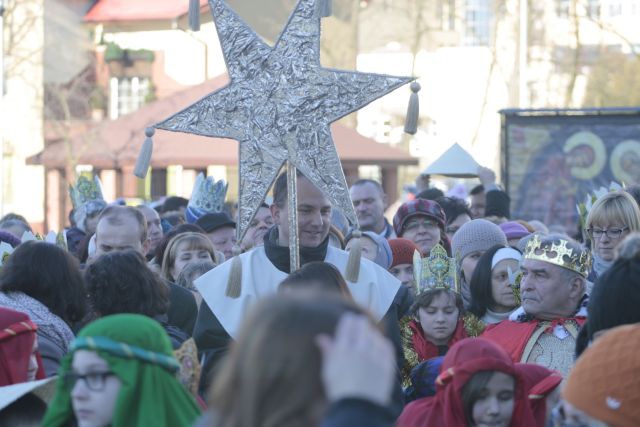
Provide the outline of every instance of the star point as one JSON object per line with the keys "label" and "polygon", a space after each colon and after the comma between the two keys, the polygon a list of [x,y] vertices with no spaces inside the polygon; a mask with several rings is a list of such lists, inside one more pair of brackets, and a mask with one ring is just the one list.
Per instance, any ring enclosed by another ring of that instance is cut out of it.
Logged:
{"label": "star point", "polygon": [[238,210],[238,237],[242,238],[285,161],[289,161],[325,194],[335,207],[339,207],[352,224],[358,224],[340,161],[331,136],[330,124],[414,79],[324,68],[320,64],[320,19],[317,15],[315,0],[299,0],[286,25],[273,48],[268,46],[228,6],[223,0],[209,0],[230,78],[229,84],[154,126],[160,129],[233,139],[239,141],[240,183]]}

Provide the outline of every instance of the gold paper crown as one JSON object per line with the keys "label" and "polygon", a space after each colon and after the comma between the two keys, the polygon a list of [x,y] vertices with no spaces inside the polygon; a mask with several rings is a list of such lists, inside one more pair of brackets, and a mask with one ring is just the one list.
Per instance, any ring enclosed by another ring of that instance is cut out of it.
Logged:
{"label": "gold paper crown", "polygon": [[413,256],[414,272],[414,277],[418,294],[430,290],[442,289],[451,290],[458,292],[456,260],[448,256],[446,251],[442,245],[437,245],[431,249],[429,258],[421,258],[419,252],[415,251]]}
{"label": "gold paper crown", "polygon": [[94,176],[92,181],[84,176],[80,176],[77,181],[75,186],[70,185],[69,188],[71,199],[74,209],[80,208],[88,202],[97,200],[104,201],[100,181],[98,177]]}
{"label": "gold paper crown", "polygon": [[525,259],[542,261],[563,267],[579,274],[586,278],[589,274],[591,269],[592,260],[590,252],[586,249],[578,253],[568,246],[570,241],[560,238],[555,239],[552,241],[542,242],[539,235],[535,235],[528,243],[526,247],[524,257]]}

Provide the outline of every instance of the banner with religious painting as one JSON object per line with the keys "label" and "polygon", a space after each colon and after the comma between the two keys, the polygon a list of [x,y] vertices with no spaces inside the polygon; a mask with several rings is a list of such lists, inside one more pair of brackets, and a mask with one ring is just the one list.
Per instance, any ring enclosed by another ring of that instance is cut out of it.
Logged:
{"label": "banner with religious painting", "polygon": [[628,186],[640,183],[640,109],[634,108],[618,109],[578,110],[502,110],[502,177],[511,199],[512,218],[529,220],[537,219],[550,226],[561,225],[572,235],[576,232],[579,221],[576,205],[584,201],[587,194],[614,181]]}

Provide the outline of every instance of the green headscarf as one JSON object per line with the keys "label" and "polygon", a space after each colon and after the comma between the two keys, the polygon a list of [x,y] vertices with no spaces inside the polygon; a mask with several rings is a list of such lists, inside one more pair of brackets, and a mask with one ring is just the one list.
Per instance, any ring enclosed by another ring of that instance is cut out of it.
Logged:
{"label": "green headscarf", "polygon": [[116,403],[111,427],[133,426],[178,427],[192,425],[199,415],[200,411],[195,401],[174,376],[179,366],[173,355],[169,338],[159,324],[146,316],[131,314],[116,314],[99,319],[82,329],[73,344],[70,353],[64,358],[60,368],[55,397],[49,406],[43,422],[44,427],[65,426],[73,419],[71,392],[63,380],[65,374],[70,371],[74,352],[78,350],[94,350],[107,362],[122,384]]}

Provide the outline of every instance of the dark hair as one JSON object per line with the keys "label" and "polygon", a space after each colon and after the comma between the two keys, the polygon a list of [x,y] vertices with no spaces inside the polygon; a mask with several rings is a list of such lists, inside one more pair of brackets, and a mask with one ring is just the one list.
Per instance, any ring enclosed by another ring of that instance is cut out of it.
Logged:
{"label": "dark hair", "polygon": [[350,186],[352,187],[369,184],[373,185],[378,191],[381,196],[385,195],[384,194],[384,190],[382,186],[378,181],[371,179],[359,179]]}
{"label": "dark hair", "polygon": [[459,312],[459,316],[463,316],[465,312],[464,305],[461,295],[452,290],[446,289],[435,289],[431,290],[424,291],[416,296],[415,300],[410,309],[410,313],[416,317],[420,308],[428,308],[436,297],[441,294],[446,293],[449,297],[453,296],[455,299],[455,304]]}
{"label": "dark hair", "polygon": [[278,296],[264,299],[258,302],[245,319],[235,342],[217,373],[210,397],[210,407],[215,410],[219,419],[218,425],[249,426],[307,426],[319,424],[317,402],[327,400],[321,377],[322,355],[315,339],[320,334],[332,336],[341,317],[346,313],[364,314],[362,309],[355,304],[336,298],[317,298],[313,299]]}
{"label": "dark hair", "polygon": [[596,279],[588,302],[588,337],[591,342],[595,333],[599,331],[608,329],[623,325],[640,322],[640,284],[637,279],[640,275],[640,258],[637,254],[635,258],[618,258],[610,268]]}
{"label": "dark hair", "polygon": [[0,219],[0,226],[4,225],[7,221],[18,221],[23,223],[27,225],[29,224],[26,218],[22,215],[11,212],[6,214],[1,218]]}
{"label": "dark hair", "polygon": [[179,234],[190,232],[196,232],[201,233],[206,235],[205,231],[199,226],[195,224],[191,224],[185,223],[177,226],[164,234],[162,240],[158,244],[154,252],[154,264],[161,265],[164,258],[164,254],[168,245],[172,238]]}
{"label": "dark hair", "polygon": [[434,201],[444,196],[443,192],[437,188],[429,188],[422,191],[416,195],[416,198],[423,199],[432,200]]}
{"label": "dark hair", "polygon": [[470,218],[474,218],[470,210],[469,206],[465,200],[454,197],[449,197],[445,196],[437,199],[436,202],[441,206],[445,213],[445,216],[447,220],[447,224],[449,224],[456,220],[460,215],[467,214]]}
{"label": "dark hair", "polygon": [[[277,178],[274,184],[273,189],[273,203],[280,208],[284,207],[287,201],[288,192],[287,187],[287,179],[286,172],[282,172]],[[296,169],[296,178],[304,177],[304,176],[299,169]]]}
{"label": "dark hair", "polygon": [[23,233],[28,231],[32,232],[32,230],[29,224],[24,221],[18,219],[12,218],[14,219],[7,219],[0,222],[0,228],[1,230],[5,230],[12,227],[19,227],[22,229]]}
{"label": "dark hair", "polygon": [[168,287],[147,265],[145,259],[137,252],[132,250],[111,252],[101,256],[87,268],[84,275],[91,306],[96,315],[103,316],[120,313],[137,313],[151,317],[167,313],[169,304],[168,293]]}
{"label": "dark hair", "polygon": [[481,184],[479,184],[471,189],[470,194],[471,195],[477,195],[485,192],[485,189],[483,185]]}
{"label": "dark hair", "polygon": [[481,371],[474,374],[466,383],[463,387],[461,395],[464,415],[468,426],[472,426],[475,425],[473,414],[473,405],[481,398],[481,394],[491,379],[495,371]]}
{"label": "dark hair", "polygon": [[506,247],[502,245],[495,245],[486,251],[479,259],[470,281],[471,303],[468,311],[472,313],[480,319],[485,315],[487,310],[496,305],[492,292],[492,270],[491,266],[493,257],[498,250]]}
{"label": "dark hair", "polygon": [[300,289],[302,288],[316,290],[325,293],[336,293],[353,302],[353,298],[345,280],[340,272],[334,265],[324,262],[310,262],[292,273],[280,283],[279,289]]}
{"label": "dark hair", "polygon": [[31,392],[24,395],[7,406],[0,410],[0,427],[32,426],[41,425],[43,419],[48,405],[34,393]]}
{"label": "dark hair", "polygon": [[146,219],[139,209],[129,206],[109,205],[100,214],[98,221],[98,223],[105,221],[109,224],[115,226],[123,225],[124,221],[124,218],[130,218],[135,220],[140,230],[140,241],[144,243],[147,238],[147,224]]}
{"label": "dark hair", "polygon": [[176,196],[171,196],[166,198],[162,206],[162,212],[164,213],[173,211],[177,211],[184,207],[186,208],[188,205],[188,199],[182,197]]}
{"label": "dark hair", "polygon": [[28,241],[18,246],[5,263],[0,273],[0,291],[5,292],[22,292],[43,304],[54,314],[58,316],[70,325],[82,319],[86,311],[86,305],[85,290],[77,259],[64,250],[52,244],[40,241]]}

